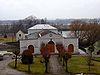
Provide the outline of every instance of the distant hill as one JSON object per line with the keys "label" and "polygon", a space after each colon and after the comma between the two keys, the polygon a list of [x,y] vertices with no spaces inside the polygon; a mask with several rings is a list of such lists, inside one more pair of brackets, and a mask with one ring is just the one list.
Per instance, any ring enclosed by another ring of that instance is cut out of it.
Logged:
{"label": "distant hill", "polygon": [[[62,25],[60,24],[65,25],[69,24],[73,21],[77,19],[57,19],[53,20],[47,20],[46,19],[47,23],[55,25]],[[12,25],[14,23],[18,22],[20,20],[0,20],[0,25]],[[32,20],[32,21],[38,18],[34,16],[29,16],[24,19],[22,20]],[[83,18],[85,19],[78,19],[86,22],[88,22],[90,20],[94,20],[92,19],[85,18],[87,19]],[[98,20],[100,23],[100,18],[95,19]],[[39,18],[38,20],[40,20]]]}

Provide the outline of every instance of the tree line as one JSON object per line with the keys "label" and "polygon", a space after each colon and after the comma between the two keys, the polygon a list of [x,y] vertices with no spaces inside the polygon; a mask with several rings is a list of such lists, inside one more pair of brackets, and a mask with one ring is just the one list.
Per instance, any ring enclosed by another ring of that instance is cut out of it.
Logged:
{"label": "tree line", "polygon": [[27,33],[27,29],[37,24],[46,24],[47,23],[46,19],[33,19],[35,20],[28,19],[25,19],[21,20],[15,21],[10,25],[0,25],[0,35],[4,36],[5,35],[11,35],[15,36],[16,35],[16,31],[17,33],[20,29],[21,30],[25,33]]}

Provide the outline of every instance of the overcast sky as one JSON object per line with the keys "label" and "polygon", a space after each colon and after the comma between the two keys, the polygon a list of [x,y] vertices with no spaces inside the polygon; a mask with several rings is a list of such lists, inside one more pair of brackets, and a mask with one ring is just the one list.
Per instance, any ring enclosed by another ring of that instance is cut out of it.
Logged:
{"label": "overcast sky", "polygon": [[13,20],[23,19],[27,17],[28,16],[32,15],[37,17],[38,18],[44,18],[46,17],[47,19],[66,18],[100,18],[100,0],[0,0],[0,20],[11,20],[15,19]]}

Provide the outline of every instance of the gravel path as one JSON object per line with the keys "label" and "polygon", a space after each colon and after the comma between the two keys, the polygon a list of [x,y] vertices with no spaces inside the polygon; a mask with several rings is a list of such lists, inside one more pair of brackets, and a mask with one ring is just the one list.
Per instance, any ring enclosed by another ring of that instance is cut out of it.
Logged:
{"label": "gravel path", "polygon": [[59,63],[56,55],[51,55],[50,59],[49,62],[50,60],[49,65],[49,70],[51,74],[58,75],[66,75],[66,73],[63,68],[61,64]]}

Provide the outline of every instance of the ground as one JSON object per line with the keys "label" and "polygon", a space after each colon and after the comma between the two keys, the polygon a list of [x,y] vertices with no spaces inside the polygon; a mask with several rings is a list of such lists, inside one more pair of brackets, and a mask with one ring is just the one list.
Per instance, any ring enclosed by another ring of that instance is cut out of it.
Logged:
{"label": "ground", "polygon": [[[66,73],[63,67],[58,61],[58,56],[56,55],[51,55],[48,65],[48,73],[45,73],[45,67],[43,63],[40,63],[41,58],[40,60],[41,57],[38,57],[34,58],[34,62],[35,63],[31,64],[31,73],[39,75],[44,75],[44,74],[48,75],[46,74],[53,75],[66,75]],[[18,63],[17,70],[28,72],[27,65],[22,64],[19,60]],[[14,63],[12,61],[11,65],[10,63],[9,66],[14,67]],[[41,71],[42,71],[42,72],[41,73]]]}
{"label": "ground", "polygon": [[[9,67],[8,64],[13,61],[11,58],[11,56],[6,56],[8,55],[4,56],[4,60],[2,61],[0,61],[0,75],[35,75],[33,74],[29,74],[25,72],[18,71]],[[47,75],[70,75],[70,74],[66,73],[62,65],[60,64],[62,63],[59,63],[57,55],[52,55],[50,59],[49,66],[49,73],[44,74]],[[72,67],[74,64],[74,67],[76,62],[75,61],[71,62],[73,63]],[[76,72],[78,68],[76,64],[76,67],[73,68],[76,69]],[[73,60],[77,59],[76,58],[76,57],[72,59]],[[95,74],[90,74],[91,75],[97,75]],[[34,74],[37,75],[41,75],[39,74]],[[74,75],[72,73],[71,75]],[[86,75],[87,75],[87,74],[83,74]],[[70,62],[69,64],[71,64]],[[42,75],[44,75],[43,73]],[[81,62],[80,61],[80,63],[81,63]],[[99,62],[98,61],[98,63],[99,63]],[[83,63],[83,65],[84,65],[84,64]],[[97,65],[97,64],[96,63],[96,65]],[[98,67],[99,67],[99,66],[98,65]],[[98,70],[99,72],[99,69]],[[99,75],[99,74],[98,73],[98,75]],[[89,74],[88,74],[88,75],[89,75]]]}
{"label": "ground", "polygon": [[[12,60],[10,56],[4,56],[4,60],[2,61],[0,61],[0,75],[31,75],[31,74],[26,74],[28,73],[18,71],[9,67],[8,65]],[[46,75],[66,75],[66,74],[63,68],[57,61],[57,56],[51,56],[49,65],[50,69],[49,68],[49,73],[44,74]],[[35,75],[33,73],[32,75]],[[53,61],[53,62],[52,63],[52,61]],[[67,73],[67,75],[68,75],[68,74]]]}
{"label": "ground", "polygon": [[29,75],[23,72],[20,72],[14,69],[12,69],[8,66],[8,62],[9,64],[12,60],[11,57],[7,56],[4,56],[4,60],[2,61],[0,61],[0,75]]}
{"label": "ground", "polygon": [[[66,75],[66,73],[62,65],[58,62],[58,58],[57,55],[53,55],[51,56],[49,62],[50,60],[49,64],[50,72],[51,74],[62,75]],[[67,73],[67,75],[68,75],[68,74]]]}

